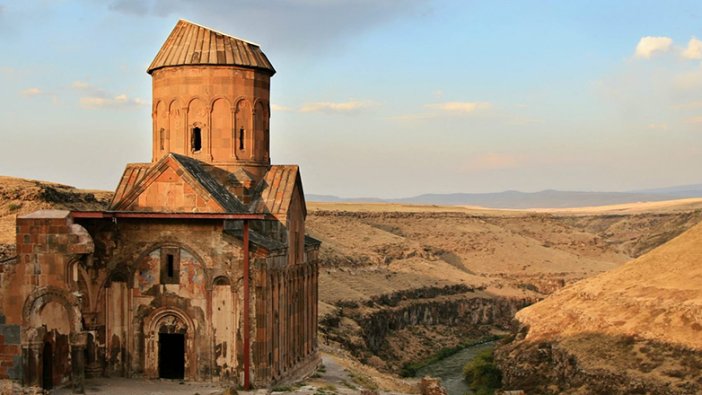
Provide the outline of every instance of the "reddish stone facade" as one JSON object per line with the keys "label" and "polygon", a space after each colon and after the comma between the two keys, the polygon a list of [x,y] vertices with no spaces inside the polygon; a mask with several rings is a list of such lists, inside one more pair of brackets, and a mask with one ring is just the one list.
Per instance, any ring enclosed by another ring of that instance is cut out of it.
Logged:
{"label": "reddish stone facade", "polygon": [[15,380],[25,386],[49,388],[69,382],[80,392],[84,376],[113,376],[219,381],[264,387],[308,373],[318,365],[317,338],[317,257],[319,242],[305,235],[305,202],[298,166],[269,164],[269,82],[274,70],[258,46],[186,21],[179,22],[148,70],[153,79],[153,162],[128,165],[107,211],[41,211],[17,218],[17,258],[1,267],[3,313],[0,317],[0,378]]}

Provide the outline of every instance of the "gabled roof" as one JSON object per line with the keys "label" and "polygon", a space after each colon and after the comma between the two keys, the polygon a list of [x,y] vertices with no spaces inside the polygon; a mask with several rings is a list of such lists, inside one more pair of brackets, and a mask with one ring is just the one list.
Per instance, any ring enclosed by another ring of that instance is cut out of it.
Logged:
{"label": "gabled roof", "polygon": [[[146,171],[134,165],[128,165],[121,182],[117,189],[120,193],[116,195],[110,206],[110,210],[117,211],[128,210],[130,205],[168,169],[173,169],[177,175],[194,189],[216,202],[222,212],[231,213],[247,213],[248,209],[219,182],[211,177],[204,167],[205,165],[197,160],[173,153],[169,153],[156,163],[151,165]],[[143,173],[139,176],[136,172]]]}
{"label": "gabled roof", "polygon": [[271,75],[275,73],[275,69],[257,44],[246,41],[185,20],[180,19],[147,70],[150,75],[155,70],[165,67],[187,65],[226,65],[253,68],[268,71]]}
{"label": "gabled roof", "polygon": [[[298,165],[276,165],[271,167],[256,187],[256,199],[252,201],[251,208],[251,212],[256,213],[270,213],[277,217],[281,222],[285,222],[288,209],[293,198],[296,186],[298,187],[301,198],[303,201],[302,207],[305,208],[304,198]],[[306,215],[305,211],[302,215]]]}
{"label": "gabled roof", "polygon": [[[294,165],[273,165],[256,185],[251,185],[253,179],[242,167],[230,172],[183,155],[169,153],[156,163],[128,164],[125,170],[108,211],[139,211],[130,206],[160,177],[163,178],[165,172],[171,170],[175,179],[185,181],[189,186],[208,199],[217,202],[218,212],[233,214],[268,214],[285,224],[288,212],[295,195],[299,194],[304,215],[306,215],[301,179],[298,166]],[[165,207],[156,209],[157,212],[176,212]]]}
{"label": "gabled roof", "polygon": [[228,212],[233,213],[244,213],[248,211],[242,202],[235,196],[230,193],[221,182],[213,177],[210,172],[206,171],[205,166],[202,162],[192,158],[177,154],[171,153],[172,156],[207,190],[214,199],[218,201],[223,208]]}
{"label": "gabled roof", "polygon": [[126,193],[130,191],[135,184],[142,179],[144,175],[151,166],[151,163],[129,163],[126,167],[110,204],[110,207],[114,206],[116,202],[120,201]]}

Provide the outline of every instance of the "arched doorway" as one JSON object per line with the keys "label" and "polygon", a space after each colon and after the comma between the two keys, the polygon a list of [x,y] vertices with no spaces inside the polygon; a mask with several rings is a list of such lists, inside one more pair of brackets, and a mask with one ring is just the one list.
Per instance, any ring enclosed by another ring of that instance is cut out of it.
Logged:
{"label": "arched doorway", "polygon": [[152,312],[146,319],[144,323],[145,334],[149,334],[145,340],[144,358],[145,364],[145,377],[154,378],[177,379],[181,380],[186,379],[191,380],[196,378],[197,364],[195,345],[195,330],[193,322],[187,314],[177,308],[169,307],[162,307]]}
{"label": "arched doorway", "polygon": [[165,333],[161,332],[159,335],[159,359],[158,363],[159,371],[159,378],[172,379],[184,379],[185,361],[185,335],[181,333]]}
{"label": "arched doorway", "polygon": [[53,388],[53,355],[52,346],[50,342],[45,342],[43,347],[42,354],[42,389],[49,390]]}

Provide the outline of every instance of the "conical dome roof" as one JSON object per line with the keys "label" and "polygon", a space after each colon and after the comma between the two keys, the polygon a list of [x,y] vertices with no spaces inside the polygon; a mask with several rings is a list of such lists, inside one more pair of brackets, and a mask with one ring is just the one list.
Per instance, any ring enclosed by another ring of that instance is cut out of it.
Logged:
{"label": "conical dome roof", "polygon": [[271,75],[275,73],[275,69],[257,44],[233,37],[200,25],[180,19],[147,70],[149,74],[160,68],[187,65],[227,65],[252,68],[269,71]]}

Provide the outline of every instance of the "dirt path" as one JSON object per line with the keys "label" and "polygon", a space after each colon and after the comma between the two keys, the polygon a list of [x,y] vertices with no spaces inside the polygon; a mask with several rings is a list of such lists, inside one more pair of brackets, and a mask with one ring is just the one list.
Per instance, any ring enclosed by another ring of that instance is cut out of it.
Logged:
{"label": "dirt path", "polygon": [[[86,395],[94,394],[107,395],[121,395],[125,394],[134,395],[211,395],[220,394],[225,390],[216,383],[187,383],[181,384],[177,381],[165,380],[152,380],[117,378],[96,378],[94,379],[86,379],[85,390]],[[70,386],[58,389],[51,392],[52,395],[73,395],[72,388]]]}

